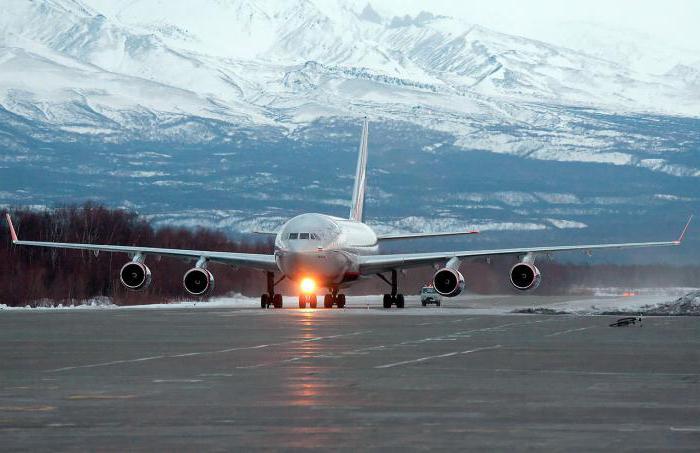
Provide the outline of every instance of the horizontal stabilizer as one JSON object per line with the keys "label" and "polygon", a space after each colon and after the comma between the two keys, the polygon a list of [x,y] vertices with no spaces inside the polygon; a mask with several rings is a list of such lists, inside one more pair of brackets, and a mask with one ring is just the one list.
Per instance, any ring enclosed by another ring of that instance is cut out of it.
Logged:
{"label": "horizontal stabilizer", "polygon": [[419,239],[441,237],[446,237],[461,236],[468,235],[479,234],[479,231],[464,231],[462,232],[446,232],[424,233],[396,234],[382,235],[378,235],[377,237],[379,241],[388,241],[410,239]]}
{"label": "horizontal stabilizer", "polygon": [[264,235],[272,236],[276,236],[277,234],[277,232],[269,231],[253,231],[253,234]]}

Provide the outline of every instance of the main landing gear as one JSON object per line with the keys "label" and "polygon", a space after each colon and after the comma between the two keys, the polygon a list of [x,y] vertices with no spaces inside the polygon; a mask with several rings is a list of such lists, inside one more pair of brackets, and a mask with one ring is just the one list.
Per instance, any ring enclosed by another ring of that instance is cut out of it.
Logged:
{"label": "main landing gear", "polygon": [[274,272],[267,272],[267,293],[261,295],[261,308],[265,309],[270,307],[271,305],[275,308],[283,308],[283,300],[281,294],[275,294],[274,289],[277,284],[284,280],[285,276],[282,276],[276,283],[274,280]]}
{"label": "main landing gear", "polygon": [[338,294],[338,289],[332,289],[331,294],[326,294],[324,297],[324,308],[330,309],[335,305],[336,307],[341,308],[345,308],[346,298],[345,294]]}
{"label": "main landing gear", "polygon": [[[346,300],[345,294],[337,294],[337,292],[333,294],[325,294],[323,301],[323,307],[330,310],[334,305],[339,308],[344,308]],[[317,308],[317,296],[314,294],[303,294],[299,296],[299,308],[305,309],[308,303],[309,308],[313,309]]]}
{"label": "main landing gear", "polygon": [[391,294],[384,294],[383,299],[383,308],[388,309],[394,305],[398,308],[404,308],[405,300],[403,294],[397,294],[397,271],[392,269],[391,274],[391,280],[388,280],[384,275],[380,274],[375,274],[384,281],[391,286]]}

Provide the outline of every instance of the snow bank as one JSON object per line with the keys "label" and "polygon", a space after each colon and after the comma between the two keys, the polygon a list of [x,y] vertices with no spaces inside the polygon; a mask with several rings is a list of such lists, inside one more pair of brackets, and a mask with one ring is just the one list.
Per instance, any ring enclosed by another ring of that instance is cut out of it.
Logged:
{"label": "snow bank", "polygon": [[679,298],[672,302],[664,303],[654,306],[646,308],[642,313],[646,315],[672,315],[677,316],[681,315],[688,316],[700,316],[700,291],[695,291]]}
{"label": "snow bank", "polygon": [[60,303],[56,305],[54,301],[44,300],[38,301],[35,307],[28,305],[21,307],[11,307],[4,304],[0,304],[0,310],[19,310],[42,311],[69,310],[92,310],[117,309],[121,310],[136,309],[182,309],[198,307],[203,308],[238,308],[259,307],[260,302],[258,298],[250,298],[238,294],[231,296],[213,298],[207,301],[189,300],[169,302],[171,303],[141,305],[121,306],[113,304],[110,298],[104,297],[91,299],[83,303]]}

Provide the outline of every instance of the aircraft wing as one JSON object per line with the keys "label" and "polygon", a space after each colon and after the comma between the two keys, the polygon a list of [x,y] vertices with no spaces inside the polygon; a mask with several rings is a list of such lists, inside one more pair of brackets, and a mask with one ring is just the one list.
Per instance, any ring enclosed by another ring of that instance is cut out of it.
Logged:
{"label": "aircraft wing", "polygon": [[247,267],[268,271],[278,271],[274,255],[227,252],[208,251],[177,249],[130,246],[94,244],[29,241],[19,240],[13,226],[10,216],[6,213],[6,218],[9,226],[13,245],[82,250],[97,252],[116,252],[121,253],[163,256],[196,260],[202,257],[210,261],[236,266]]}
{"label": "aircraft wing", "polygon": [[545,254],[556,252],[575,251],[587,251],[613,249],[626,249],[651,247],[674,246],[680,245],[692,220],[691,216],[678,239],[670,241],[606,244],[574,245],[501,249],[464,251],[397,254],[378,255],[364,256],[360,257],[360,274],[370,274],[384,272],[391,270],[442,263],[452,258],[465,259],[477,257],[482,257],[508,255]]}

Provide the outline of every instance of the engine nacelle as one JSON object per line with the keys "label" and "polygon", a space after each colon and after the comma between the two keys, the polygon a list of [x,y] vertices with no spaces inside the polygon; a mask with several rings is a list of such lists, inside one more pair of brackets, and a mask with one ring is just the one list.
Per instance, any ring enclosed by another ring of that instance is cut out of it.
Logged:
{"label": "engine nacelle", "polygon": [[133,261],[125,264],[120,271],[120,282],[127,288],[133,290],[143,290],[149,287],[151,280],[151,271],[145,264],[138,262],[134,262]]}
{"label": "engine nacelle", "polygon": [[448,267],[446,267],[439,270],[434,274],[433,281],[433,288],[441,295],[447,297],[454,297],[460,294],[465,289],[465,281],[463,275],[458,271]]}
{"label": "engine nacelle", "polygon": [[184,275],[183,280],[183,286],[188,293],[194,296],[203,296],[209,294],[214,288],[214,275],[206,269],[197,267],[188,270]]}
{"label": "engine nacelle", "polygon": [[511,268],[510,275],[510,279],[512,284],[516,289],[525,291],[526,290],[532,290],[537,288],[541,282],[541,274],[538,268],[534,264],[526,263],[518,263]]}

